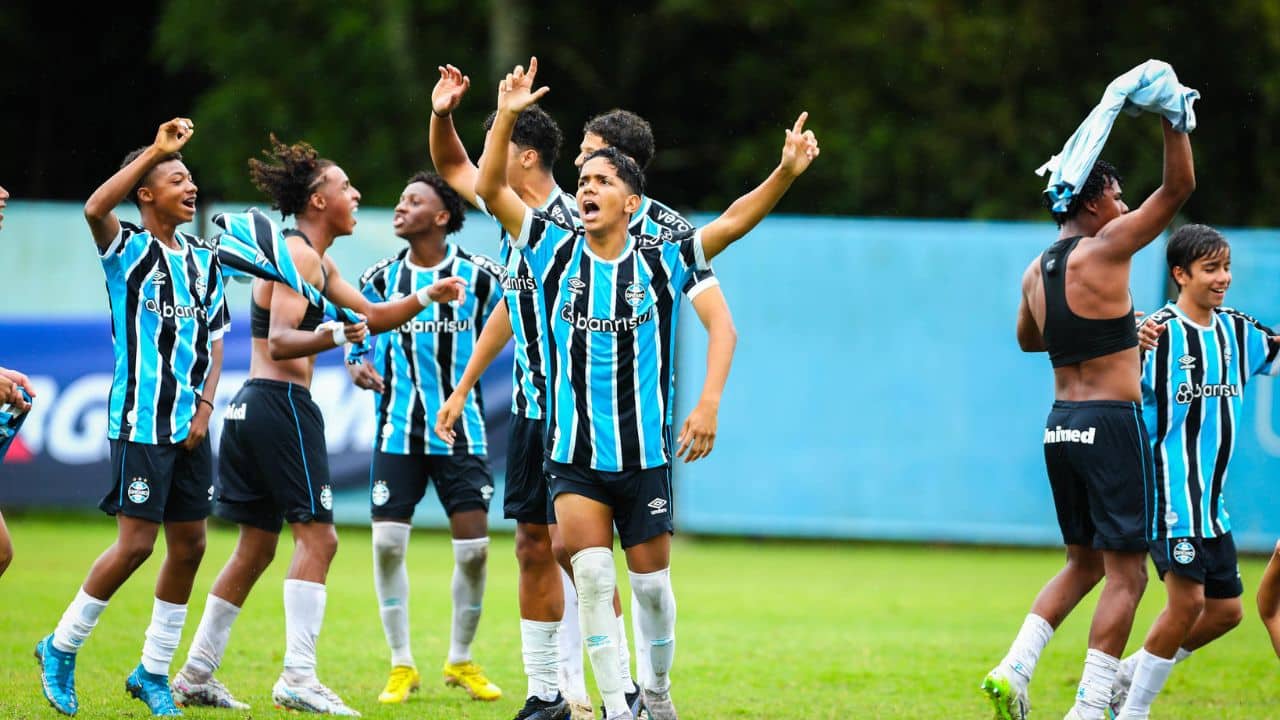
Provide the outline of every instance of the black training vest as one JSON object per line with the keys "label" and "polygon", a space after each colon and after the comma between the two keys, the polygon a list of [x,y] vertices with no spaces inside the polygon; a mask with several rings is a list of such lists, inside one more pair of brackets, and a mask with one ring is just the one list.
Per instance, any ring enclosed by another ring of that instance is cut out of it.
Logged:
{"label": "black training vest", "polygon": [[1138,341],[1134,313],[1132,307],[1125,315],[1111,319],[1087,319],[1073,313],[1067,303],[1065,278],[1068,258],[1082,236],[1060,239],[1043,252],[1040,261],[1045,298],[1045,319],[1042,333],[1053,367],[1072,365],[1091,359],[1138,346]]}
{"label": "black training vest", "polygon": [[[257,339],[265,339],[269,336],[270,318],[270,308],[263,308],[251,299],[250,316],[251,337]],[[297,329],[305,331],[313,331],[324,319],[323,311],[315,305],[309,305]],[[295,229],[284,230],[285,237],[294,236],[301,237],[309,247],[314,247],[304,233]],[[322,262],[323,283],[320,289],[322,293],[327,289],[328,276]]]}

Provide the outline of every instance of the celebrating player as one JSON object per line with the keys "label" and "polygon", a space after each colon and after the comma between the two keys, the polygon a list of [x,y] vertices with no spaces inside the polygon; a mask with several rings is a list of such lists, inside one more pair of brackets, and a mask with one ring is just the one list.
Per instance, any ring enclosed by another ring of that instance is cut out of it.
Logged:
{"label": "celebrating player", "polygon": [[[157,579],[153,609],[139,666],[128,677],[125,688],[157,715],[180,715],[169,692],[168,671],[186,618],[189,595],[205,546],[205,522],[211,507],[212,457],[207,431],[222,364],[222,336],[230,325],[214,246],[176,229],[195,215],[197,188],[179,152],[195,133],[191,120],[177,117],[163,124],[151,146],[129,153],[120,170],[96,190],[85,205],[85,213],[107,278],[115,360],[108,410],[113,486],[98,506],[117,519],[118,540],[99,557],[54,631],[36,646],[44,695],[57,711],[73,716],[79,707],[74,684],[75,658],[113,595],[150,555],[163,523],[167,554]],[[118,220],[113,209],[128,196],[140,208],[141,226]]]}
{"label": "celebrating player", "polygon": [[1145,426],[1141,422],[1141,372],[1129,285],[1131,257],[1160,234],[1195,187],[1194,168],[1189,138],[1162,119],[1164,138],[1164,175],[1162,185],[1138,208],[1130,212],[1121,198],[1120,176],[1112,165],[1099,160],[1065,212],[1051,212],[1060,228],[1060,238],[1031,263],[1023,275],[1017,330],[1018,345],[1026,352],[1048,352],[1054,368],[1056,399],[1044,429],[1044,454],[1067,556],[1066,567],[1041,590],[1006,657],[981,683],[999,718],[1024,720],[1029,712],[1027,688],[1042,650],[1065,617],[1103,577],[1107,577],[1091,626],[1084,672],[1069,720],[1098,720],[1105,713],[1119,663],[1146,580],[1145,561],[1147,542],[1144,493],[1152,474],[1152,460]]}
{"label": "celebrating player", "polygon": [[470,647],[480,619],[488,555],[487,512],[493,490],[492,477],[486,460],[487,440],[480,392],[466,394],[464,417],[457,422],[456,442],[446,443],[431,432],[438,409],[451,394],[487,320],[501,300],[504,269],[489,258],[470,254],[447,239],[462,228],[465,216],[462,198],[438,175],[421,172],[410,178],[393,213],[394,233],[408,242],[407,249],[370,267],[359,283],[370,303],[416,292],[442,278],[459,277],[472,289],[460,306],[432,305],[395,331],[379,338],[373,364],[348,365],[355,384],[380,392],[376,408],[378,434],[371,469],[371,504],[375,586],[383,626],[391,652],[392,671],[379,702],[402,702],[421,681],[410,650],[408,608],[409,584],[405,558],[414,510],[431,480],[449,518],[455,562],[452,581],[453,617],[445,677],[481,700],[497,700],[502,693],[472,660]]}
{"label": "celebrating player", "polygon": [[1143,412],[1155,466],[1146,521],[1151,557],[1167,589],[1167,605],[1148,632],[1143,648],[1122,662],[1111,707],[1121,720],[1143,720],[1175,664],[1240,624],[1242,586],[1223,490],[1243,408],[1243,387],[1252,375],[1280,373],[1280,338],[1246,314],[1222,307],[1231,279],[1229,242],[1215,229],[1202,225],[1184,225],[1171,236],[1167,249],[1168,270],[1179,288],[1178,297],[1146,321],[1161,330],[1154,349],[1145,351],[1142,376]]}
{"label": "celebrating player", "polygon": [[369,325],[323,322],[320,311],[285,284],[255,281],[252,288],[250,376],[227,409],[221,438],[216,514],[240,526],[238,546],[214,582],[185,665],[172,682],[175,696],[181,704],[245,708],[213,675],[222,660],[232,625],[255,583],[272,560],[284,521],[289,523],[296,546],[283,591],[287,640],[282,673],[272,689],[275,704],[299,711],[346,715],[358,715],[317,679],[316,643],[324,617],[327,572],[337,548],[322,417],[309,392],[317,353],[363,339],[368,331],[381,332],[403,324],[432,302],[446,302],[461,297],[463,280],[452,277],[388,303],[371,303],[341,275],[326,251],[337,238],[353,233],[360,194],[339,165],[320,157],[306,142],[287,146],[273,138],[267,161],[249,160],[251,179],[285,217],[296,217],[296,230],[286,231],[288,251],[300,275],[335,303],[364,314]]}
{"label": "celebrating player", "polygon": [[[588,156],[581,170],[577,202],[583,225],[561,224],[555,218],[527,207],[506,183],[508,142],[518,114],[547,92],[547,87],[533,92],[536,58],[526,74],[520,66],[499,85],[498,112],[482,158],[476,190],[513,239],[512,245],[531,266],[552,336],[548,361],[548,479],[562,536],[572,559],[587,650],[609,718],[630,718],[617,661],[616,619],[611,606],[615,585],[611,546],[614,522],[618,525],[648,642],[653,686],[643,688],[647,712],[656,720],[676,717],[669,693],[669,672],[674,652],[675,605],[668,573],[671,529],[668,465],[671,454],[664,423],[672,397],[671,366],[678,297],[699,267],[757,224],[819,153],[815,137],[803,130],[804,114],[787,134],[782,163],[769,178],[706,227],[654,242],[638,241],[626,229],[643,193],[643,176],[634,161],[613,147]],[[712,450],[715,413],[726,374],[709,374],[703,397],[687,422],[675,454],[694,460]]]}

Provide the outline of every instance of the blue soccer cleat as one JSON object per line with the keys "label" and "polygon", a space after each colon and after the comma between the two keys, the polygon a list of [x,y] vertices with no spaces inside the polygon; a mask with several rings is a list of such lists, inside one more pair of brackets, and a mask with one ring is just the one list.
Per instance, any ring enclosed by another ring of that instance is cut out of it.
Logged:
{"label": "blue soccer cleat", "polygon": [[79,708],[76,694],[74,677],[76,653],[64,653],[52,645],[53,635],[52,633],[37,643],[34,654],[41,668],[40,676],[44,696],[53,708],[64,715],[74,716]]}
{"label": "blue soccer cleat", "polygon": [[168,678],[164,675],[149,673],[140,663],[128,677],[125,684],[125,689],[130,695],[146,704],[150,710],[153,716],[183,716],[182,711],[177,707],[172,698]]}

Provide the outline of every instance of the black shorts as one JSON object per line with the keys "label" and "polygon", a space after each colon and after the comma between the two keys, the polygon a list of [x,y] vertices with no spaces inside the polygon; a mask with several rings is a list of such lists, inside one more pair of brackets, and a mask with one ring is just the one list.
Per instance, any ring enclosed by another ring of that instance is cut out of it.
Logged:
{"label": "black shorts", "polygon": [[545,420],[514,415],[509,426],[506,462],[506,475],[504,497],[504,517],[518,522],[544,525],[555,524],[554,506],[550,495],[544,466]]}
{"label": "black shorts", "polygon": [[333,523],[333,501],[322,415],[306,388],[295,384],[265,379],[249,379],[227,407],[221,439],[215,514],[226,520],[276,533],[281,532],[284,521]]}
{"label": "black shorts", "polygon": [[615,526],[624,549],[640,544],[664,533],[673,534],[673,496],[668,465],[647,469],[616,472],[602,471],[563,464],[548,460],[545,464],[547,477],[552,497],[567,493],[585,496],[610,506],[613,510]]}
{"label": "black shorts", "polygon": [[1067,545],[1082,545],[1096,549],[1139,552],[1147,550],[1146,509],[1152,499],[1147,496],[1154,470],[1148,437],[1137,403],[1118,401],[1092,401],[1078,402],[1056,401],[1047,419],[1044,434],[1044,456],[1063,539]]}
{"label": "black shorts", "polygon": [[205,520],[210,514],[212,506],[212,464],[211,443],[207,437],[189,453],[180,445],[151,445],[122,440],[110,440],[113,487],[99,503],[99,508],[110,515],[120,514],[156,522],[180,522]]}
{"label": "black shorts", "polygon": [[437,495],[447,515],[477,509],[487,513],[493,491],[492,476],[485,457],[477,455],[453,455],[393,454],[375,450],[371,470],[371,517],[410,520],[417,504],[423,498],[429,480],[434,481]]}
{"label": "black shorts", "polygon": [[1192,580],[1204,586],[1205,598],[1228,599],[1240,597],[1243,593],[1243,587],[1238,568],[1237,552],[1231,533],[1222,536],[1214,538],[1181,537],[1152,540],[1149,544],[1152,560],[1161,579],[1169,572]]}

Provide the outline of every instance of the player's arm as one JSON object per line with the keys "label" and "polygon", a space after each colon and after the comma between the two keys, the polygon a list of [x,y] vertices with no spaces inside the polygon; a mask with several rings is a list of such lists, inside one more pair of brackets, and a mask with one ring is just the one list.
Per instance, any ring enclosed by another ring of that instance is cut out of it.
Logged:
{"label": "player's arm", "polygon": [[328,272],[325,296],[334,303],[352,310],[364,316],[370,332],[377,334],[393,329],[412,319],[424,308],[434,302],[444,303],[464,300],[467,282],[459,277],[444,278],[405,297],[385,302],[372,302],[342,277],[335,262],[326,257],[323,261]]}
{"label": "player's arm", "polygon": [[528,73],[519,65],[499,83],[497,112],[493,126],[486,140],[474,192],[482,198],[491,213],[514,239],[519,240],[528,207],[507,183],[506,171],[510,141],[516,120],[522,111],[535,103],[550,90],[545,86],[534,92],[533,85],[537,70],[537,60],[535,56],[530,61]]}
{"label": "player's arm", "polygon": [[497,357],[513,336],[510,314],[506,302],[500,302],[486,321],[476,345],[459,382],[436,416],[435,433],[442,439],[451,444],[455,441],[454,427],[462,413],[466,397],[479,381],[481,376]]}
{"label": "player's arm", "polygon": [[451,64],[439,68],[440,78],[432,92],[432,114],[429,127],[429,145],[432,161],[438,174],[461,196],[473,206],[477,206],[475,186],[478,173],[476,165],[472,163],[453,123],[452,114],[469,88],[470,80]]}
{"label": "player's arm", "polygon": [[182,441],[181,446],[188,451],[195,449],[207,436],[215,398],[223,364],[224,348],[223,340],[219,338],[211,343],[210,356],[210,368],[205,383],[203,392],[197,395],[197,403],[196,408],[187,437]]}
{"label": "player's arm", "polygon": [[811,130],[803,130],[807,117],[807,112],[802,112],[792,128],[787,130],[780,163],[762,184],[737,200],[719,217],[701,228],[700,233],[704,257],[708,261],[756,226],[770,212],[800,174],[804,173],[820,152],[816,138]]}
{"label": "player's arm", "polygon": [[[324,323],[314,331],[298,330],[309,305],[307,300],[287,285],[273,282],[270,309],[271,320],[268,337],[268,350],[273,360],[284,360],[310,356],[350,342],[359,342],[367,336],[366,322],[347,325]],[[300,238],[292,236],[287,239],[288,249],[300,277],[317,287],[324,285],[320,256]]]}
{"label": "player's arm", "polygon": [[193,122],[187,118],[174,118],[161,125],[154,141],[143,153],[114,174],[94,192],[85,204],[84,213],[95,242],[100,251],[105,251],[120,232],[120,225],[114,210],[127,196],[130,190],[165,156],[181,149],[195,132]]}
{"label": "player's arm", "polygon": [[1162,185],[1136,209],[1114,219],[1101,229],[1097,236],[1116,258],[1128,258],[1147,245],[1166,229],[1175,215],[1194,190],[1196,185],[1193,156],[1188,134],[1175,131],[1168,120],[1161,118],[1164,138],[1164,160]]}
{"label": "player's arm", "polygon": [[718,412],[723,391],[728,377],[737,340],[737,335],[729,308],[720,287],[714,286],[699,293],[691,302],[708,334],[707,371],[702,392],[697,404],[686,420],[677,439],[676,457],[683,456],[686,462],[692,462],[710,454],[715,442]]}
{"label": "player's arm", "polygon": [[1038,259],[1030,264],[1024,273],[1017,321],[1016,332],[1019,347],[1025,352],[1043,352],[1047,350],[1041,330],[1037,323],[1031,310],[1029,298],[1031,290],[1034,284],[1040,282]]}

